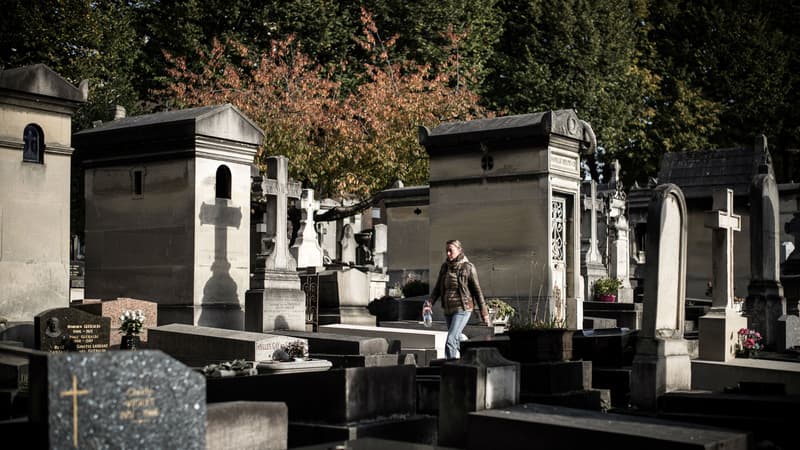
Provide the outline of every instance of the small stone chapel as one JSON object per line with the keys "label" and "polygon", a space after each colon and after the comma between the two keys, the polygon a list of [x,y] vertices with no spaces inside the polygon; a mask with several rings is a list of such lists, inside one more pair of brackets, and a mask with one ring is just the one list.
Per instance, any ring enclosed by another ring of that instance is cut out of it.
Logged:
{"label": "small stone chapel", "polygon": [[158,324],[181,323],[243,330],[245,293],[249,287],[250,243],[251,169],[256,152],[262,141],[263,132],[232,104],[225,104],[123,118],[76,133],[73,138],[85,169],[86,252],[85,297],[90,298],[132,297],[158,302]]}
{"label": "small stone chapel", "polygon": [[520,311],[529,311],[538,320],[564,320],[570,328],[582,328],[582,295],[580,287],[580,213],[579,202],[581,190],[580,158],[582,153],[594,151],[595,142],[593,130],[570,109],[443,124],[431,130],[421,126],[418,139],[430,155],[430,205],[429,269],[432,285],[444,257],[445,241],[457,238],[463,243],[467,257],[475,264],[485,297],[503,297]]}
{"label": "small stone chapel", "polygon": [[70,167],[73,150],[71,143],[71,117],[88,98],[88,83],[84,82],[78,88],[44,65],[36,65],[0,71],[0,286],[4,287],[0,299],[0,316],[10,321],[27,321],[42,310],[67,306],[69,302]]}

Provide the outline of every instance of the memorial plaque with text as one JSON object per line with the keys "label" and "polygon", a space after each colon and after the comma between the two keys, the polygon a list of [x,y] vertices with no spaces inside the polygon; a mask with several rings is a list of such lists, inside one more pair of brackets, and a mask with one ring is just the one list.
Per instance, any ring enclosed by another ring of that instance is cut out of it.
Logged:
{"label": "memorial plaque with text", "polygon": [[36,349],[54,353],[69,351],[86,352],[104,352],[108,350],[110,337],[110,319],[71,308],[56,308],[45,311],[34,317],[34,345]]}
{"label": "memorial plaque with text", "polygon": [[31,358],[31,422],[47,432],[36,438],[47,439],[46,447],[53,449],[97,448],[164,448],[205,449],[206,386],[204,377],[162,352],[153,350],[95,353],[71,353],[38,355]]}

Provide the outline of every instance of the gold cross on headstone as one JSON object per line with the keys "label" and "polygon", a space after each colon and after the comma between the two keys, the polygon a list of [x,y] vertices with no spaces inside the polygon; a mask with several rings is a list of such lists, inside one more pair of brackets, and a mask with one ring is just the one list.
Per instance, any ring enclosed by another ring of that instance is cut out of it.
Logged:
{"label": "gold cross on headstone", "polygon": [[78,448],[78,408],[77,397],[80,395],[84,395],[89,393],[89,391],[84,389],[79,391],[77,388],[77,377],[73,374],[72,385],[72,389],[60,393],[60,397],[67,397],[71,396],[73,403],[73,444],[74,448]]}

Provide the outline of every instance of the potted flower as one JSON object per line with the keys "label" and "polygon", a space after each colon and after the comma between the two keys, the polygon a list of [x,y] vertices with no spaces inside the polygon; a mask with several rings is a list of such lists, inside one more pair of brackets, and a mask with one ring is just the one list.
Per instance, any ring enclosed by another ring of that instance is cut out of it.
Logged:
{"label": "potted flower", "polygon": [[122,335],[120,347],[122,349],[135,350],[139,346],[140,340],[139,334],[144,330],[144,322],[146,318],[144,314],[141,310],[125,310],[120,317],[121,324],[119,328],[119,331]]}
{"label": "potted flower", "polygon": [[492,298],[487,300],[487,305],[490,317],[490,321],[493,325],[496,322],[505,323],[516,314],[516,310],[510,305],[504,301],[498,298]]}
{"label": "potted flower", "polygon": [[597,301],[608,302],[615,302],[618,289],[622,286],[622,281],[615,278],[604,277],[595,281],[594,286],[594,296]]}
{"label": "potted flower", "polygon": [[741,328],[738,332],[738,341],[736,344],[736,352],[737,356],[752,357],[757,356],[758,353],[763,347],[761,343],[762,337],[756,330],[745,328]]}

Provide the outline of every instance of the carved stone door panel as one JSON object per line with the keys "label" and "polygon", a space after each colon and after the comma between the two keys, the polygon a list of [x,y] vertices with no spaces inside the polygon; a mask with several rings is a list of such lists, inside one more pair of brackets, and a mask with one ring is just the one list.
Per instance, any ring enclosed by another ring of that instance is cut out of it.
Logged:
{"label": "carved stone door panel", "polygon": [[567,267],[567,242],[568,236],[567,231],[566,216],[567,210],[565,197],[552,197],[551,212],[551,250],[550,263],[552,271],[552,278],[553,282],[552,291],[551,318],[560,321],[566,320]]}

